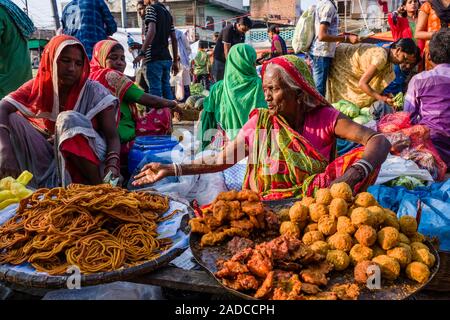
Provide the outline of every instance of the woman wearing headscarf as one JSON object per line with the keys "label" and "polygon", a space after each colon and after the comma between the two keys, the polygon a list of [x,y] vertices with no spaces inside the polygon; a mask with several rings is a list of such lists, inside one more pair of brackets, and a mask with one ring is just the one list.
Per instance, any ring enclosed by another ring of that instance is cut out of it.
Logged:
{"label": "woman wearing headscarf", "polygon": [[27,82],[17,90],[0,101],[0,177],[9,176],[15,177],[23,170],[31,171],[34,176],[31,185],[35,187],[54,187],[60,185],[65,186],[72,182],[87,184],[100,184],[110,172],[113,178],[119,177],[119,160],[120,142],[117,132],[118,116],[118,100],[103,86],[98,82],[89,80],[89,60],[81,43],[73,37],[62,35],[52,38],[45,48],[36,78]]}
{"label": "woman wearing headscarf", "polygon": [[[250,118],[240,131],[235,140],[227,145],[223,151],[211,158],[201,159],[185,165],[168,165],[156,163],[147,164],[135,178],[134,185],[153,183],[165,177],[177,174],[185,175],[218,172],[231,167],[245,156],[249,157],[243,189],[250,189],[259,193],[262,199],[278,199],[311,195],[318,188],[324,188],[338,182],[347,182],[355,193],[363,191],[376,180],[378,169],[385,159],[390,149],[390,144],[384,136],[356,123],[332,107],[319,93],[314,85],[313,79],[305,62],[296,56],[288,55],[272,59],[264,65],[262,73],[265,98],[268,104],[268,109],[256,109],[250,114]],[[364,145],[335,160],[335,145],[337,137]]]}
{"label": "woman wearing headscarf", "polygon": [[11,0],[0,0],[0,91],[0,99],[18,88],[27,81],[32,78],[30,55],[28,47],[28,40],[35,29],[33,24],[29,17],[16,5]]}
{"label": "woman wearing headscarf", "polygon": [[441,28],[450,26],[450,0],[429,0],[423,4],[420,8],[419,12],[418,21],[416,25],[416,29],[415,36],[418,39],[425,40],[426,42],[424,52],[425,66],[425,70],[429,70],[433,68],[433,65],[429,56],[429,43],[434,33],[440,30]]}
{"label": "woman wearing headscarf", "polygon": [[[120,43],[114,40],[103,40],[94,45],[93,56],[90,64],[91,72],[89,78],[99,82],[103,85],[120,101],[120,120],[118,129],[121,145],[121,160],[122,166],[126,167],[127,156],[134,142],[135,136],[150,135],[166,135],[171,133],[172,129],[172,124],[171,109],[178,110],[178,106],[175,101],[162,98],[152,95],[146,93],[136,85],[123,73],[125,69],[126,65],[124,49]],[[135,104],[139,104],[148,107],[148,111],[141,112]]]}
{"label": "woman wearing headscarf", "polygon": [[203,150],[213,141],[214,148],[221,148],[228,141],[234,139],[241,128],[247,121],[250,113],[253,109],[266,107],[267,103],[265,102],[261,79],[258,77],[255,66],[257,56],[255,50],[250,46],[246,44],[237,44],[231,48],[226,63],[224,80],[219,81],[211,87],[210,94],[204,101],[204,108],[201,115],[200,122],[200,131]]}

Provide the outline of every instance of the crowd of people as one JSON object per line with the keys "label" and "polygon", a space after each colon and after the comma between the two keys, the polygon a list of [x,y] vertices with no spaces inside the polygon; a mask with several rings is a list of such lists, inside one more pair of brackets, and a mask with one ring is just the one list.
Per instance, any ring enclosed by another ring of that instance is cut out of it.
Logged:
{"label": "crowd of people", "polygon": [[[434,146],[448,167],[450,163],[450,97],[450,59],[449,0],[430,0],[419,6],[418,0],[405,0],[400,8],[388,16],[394,42],[386,46],[365,43],[355,34],[339,34],[339,18],[336,3],[330,0],[317,0],[315,16],[315,35],[306,59],[290,54],[277,26],[270,26],[268,30],[271,46],[269,56],[259,59],[254,48],[245,42],[245,35],[252,27],[252,21],[246,16],[227,26],[217,35],[213,53],[202,40],[195,58],[191,59],[190,45],[185,34],[175,28],[171,12],[157,0],[138,1],[138,11],[143,19],[143,43],[133,63],[141,66],[145,89],[125,75],[125,48],[111,37],[118,28],[104,1],[73,0],[63,9],[63,33],[52,38],[43,51],[37,75],[32,79],[26,42],[35,28],[28,17],[9,0],[0,0],[0,44],[4,49],[0,55],[0,177],[17,176],[25,169],[33,172],[32,187],[52,187],[71,183],[100,184],[107,177],[128,179],[126,171],[127,157],[137,136],[171,135],[173,113],[182,113],[179,103],[188,96],[191,81],[202,84],[210,93],[205,99],[198,126],[201,151],[214,151],[213,155],[181,165],[149,163],[132,179],[134,186],[147,186],[168,176],[203,174],[226,170],[248,156],[246,172],[242,187],[256,191],[265,199],[278,199],[313,194],[314,190],[345,181],[358,193],[374,183],[392,145],[378,130],[357,123],[333,107],[332,103],[345,100],[361,108],[370,107],[377,103],[392,105],[395,90],[407,92],[404,110],[410,113],[411,123],[428,126]],[[337,157],[337,138],[353,142],[359,147]],[[178,78],[184,90],[183,98],[174,93],[174,77]],[[257,63],[262,64],[261,75],[256,70]]]}

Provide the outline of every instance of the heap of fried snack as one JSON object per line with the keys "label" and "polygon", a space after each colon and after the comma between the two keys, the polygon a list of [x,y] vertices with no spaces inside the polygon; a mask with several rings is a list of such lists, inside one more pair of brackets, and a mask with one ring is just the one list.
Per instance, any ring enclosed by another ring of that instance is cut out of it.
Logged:
{"label": "heap of fried snack", "polygon": [[189,221],[191,232],[203,234],[201,241],[201,246],[212,246],[221,243],[226,239],[233,236],[248,237],[255,230],[264,230],[273,226],[277,226],[277,216],[270,211],[266,211],[263,204],[260,200],[258,194],[250,190],[238,191],[233,190],[220,193],[212,204],[202,210],[203,217],[194,218]]}
{"label": "heap of fried snack", "polygon": [[[216,275],[228,287],[251,294],[258,298],[275,299],[356,299],[359,295],[359,288],[357,284],[365,285],[375,266],[380,268],[382,278],[387,281],[395,281],[404,272],[409,279],[424,283],[430,278],[430,269],[435,263],[435,257],[423,242],[426,238],[417,231],[418,226],[415,218],[411,216],[402,216],[399,220],[395,213],[388,209],[381,207],[370,193],[362,192],[353,197],[351,188],[346,183],[336,183],[329,189],[318,189],[313,197],[305,197],[290,208],[279,211],[281,237],[257,245],[246,243],[237,238],[229,242],[229,249],[234,255],[229,261],[218,263],[219,270]],[[343,284],[333,288],[328,292],[320,292],[327,284],[326,274],[333,269],[337,271],[345,270],[350,267],[354,268],[354,279],[356,284]]]}
{"label": "heap of fried snack", "polygon": [[170,208],[168,198],[143,192],[129,192],[124,189],[107,184],[94,186],[72,184],[65,188],[39,189],[31,196],[21,201],[16,215],[0,227],[0,263],[10,263],[16,265],[28,262],[38,270],[53,275],[64,274],[69,266],[77,266],[83,274],[112,271],[128,266],[133,266],[157,258],[160,252],[171,246],[171,239],[157,239],[157,223],[171,217],[162,215]]}

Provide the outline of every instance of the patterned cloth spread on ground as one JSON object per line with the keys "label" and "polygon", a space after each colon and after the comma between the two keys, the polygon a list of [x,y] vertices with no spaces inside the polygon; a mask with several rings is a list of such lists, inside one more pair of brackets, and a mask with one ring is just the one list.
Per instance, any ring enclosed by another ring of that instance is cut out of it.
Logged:
{"label": "patterned cloth spread on ground", "polygon": [[369,187],[368,191],[374,196],[381,206],[388,208],[396,212],[399,217],[406,215],[416,216],[418,207],[418,201],[420,200],[422,207],[422,211],[420,217],[419,232],[425,235],[439,238],[441,251],[450,251],[450,178],[444,182],[434,183],[426,187],[419,187],[414,190],[408,190],[403,187],[390,187],[379,185]]}

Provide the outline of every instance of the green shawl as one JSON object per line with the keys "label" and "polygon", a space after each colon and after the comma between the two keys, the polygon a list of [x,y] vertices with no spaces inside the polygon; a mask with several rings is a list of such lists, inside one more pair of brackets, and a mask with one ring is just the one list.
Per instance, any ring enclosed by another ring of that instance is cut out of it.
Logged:
{"label": "green shawl", "polygon": [[209,146],[210,140],[204,142],[205,132],[211,129],[218,129],[218,126],[225,131],[228,139],[232,140],[236,137],[238,132],[247,121],[251,111],[256,108],[266,108],[267,104],[265,100],[262,85],[262,80],[258,77],[255,66],[257,56],[255,50],[250,46],[246,44],[237,44],[230,49],[225,68],[224,80],[216,82],[211,88],[210,95],[204,100],[204,108],[201,118],[201,130],[202,150]]}

